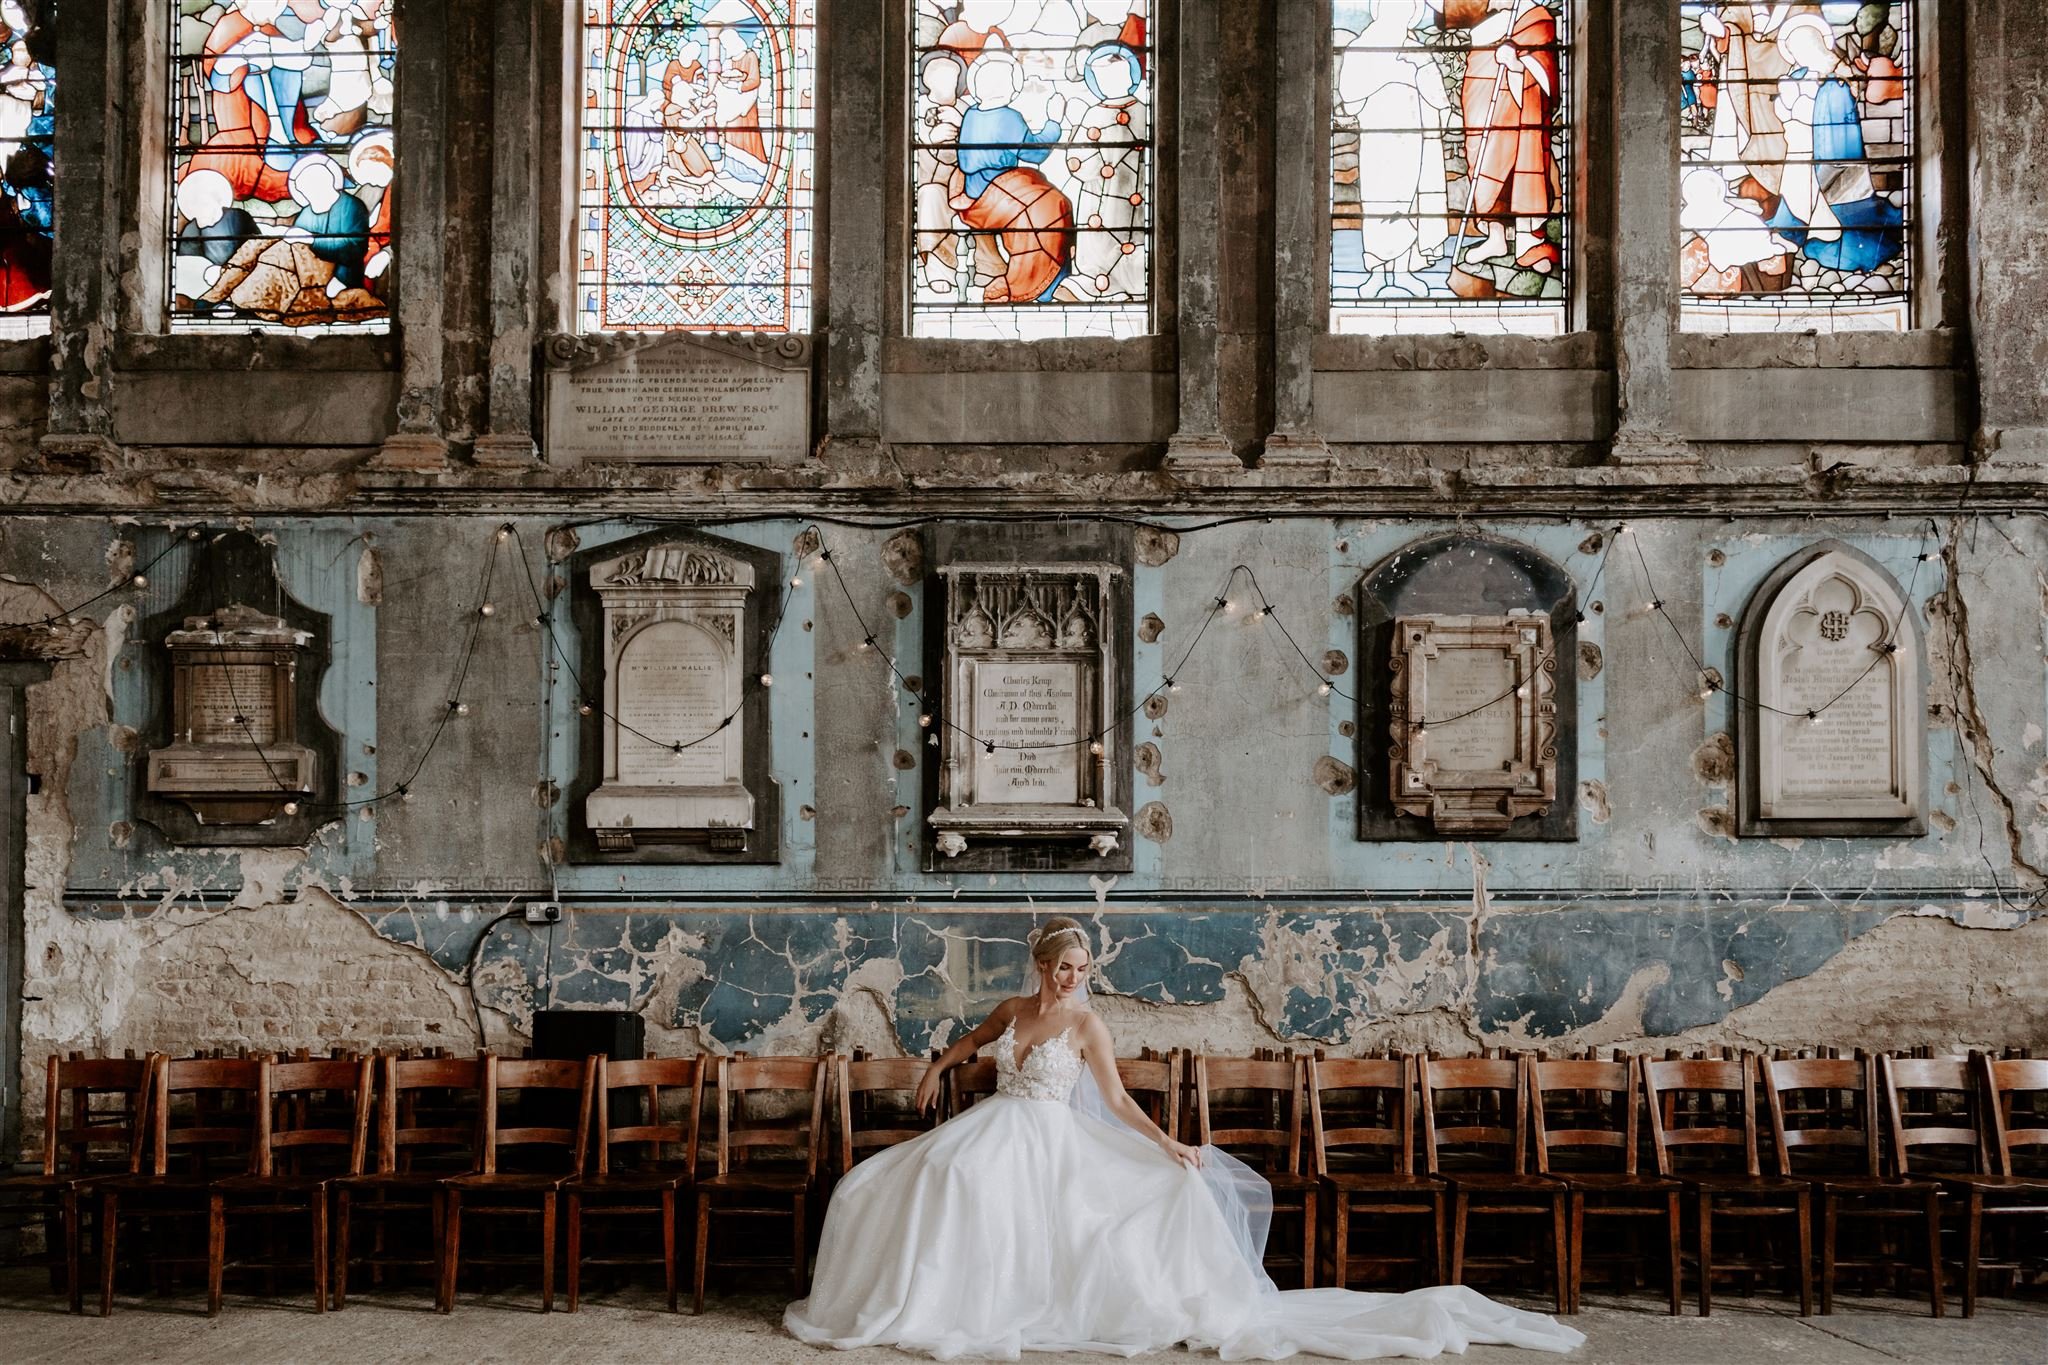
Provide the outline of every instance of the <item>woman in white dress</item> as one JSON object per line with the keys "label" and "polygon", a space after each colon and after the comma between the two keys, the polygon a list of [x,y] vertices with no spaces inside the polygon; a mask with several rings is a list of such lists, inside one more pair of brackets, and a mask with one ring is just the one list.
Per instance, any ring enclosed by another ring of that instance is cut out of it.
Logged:
{"label": "woman in white dress", "polygon": [[1086,1005],[1090,955],[1081,925],[1059,917],[1033,937],[1038,990],[1007,1001],[933,1062],[916,1092],[921,1108],[934,1104],[944,1071],[993,1043],[999,1091],[932,1131],[862,1162],[841,1182],[829,1207],[810,1297],[788,1306],[784,1325],[803,1341],[846,1349],[882,1344],[948,1358],[973,1356],[1015,1359],[1023,1351],[1094,1351],[1127,1356],[1182,1343],[1240,1361],[1310,1353],[1346,1359],[1430,1357],[1487,1342],[1566,1352],[1584,1338],[1545,1316],[1497,1305],[1466,1287],[1443,1286],[1401,1294],[1276,1290],[1262,1269],[1264,1181],[1215,1148],[1195,1149],[1167,1138],[1121,1088],[1107,1026]]}

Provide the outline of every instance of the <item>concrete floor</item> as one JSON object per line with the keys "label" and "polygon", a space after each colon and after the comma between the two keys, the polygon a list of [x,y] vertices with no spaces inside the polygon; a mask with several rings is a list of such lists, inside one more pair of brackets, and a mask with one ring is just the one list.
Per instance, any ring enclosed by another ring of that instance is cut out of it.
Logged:
{"label": "concrete floor", "polygon": [[[915,1358],[884,1349],[837,1354],[802,1346],[779,1331],[781,1300],[770,1296],[718,1297],[702,1318],[670,1317],[654,1295],[638,1290],[587,1298],[580,1313],[540,1315],[534,1297],[466,1297],[455,1315],[438,1317],[424,1297],[389,1293],[353,1300],[346,1312],[321,1316],[287,1300],[230,1299],[223,1316],[209,1322],[196,1298],[123,1299],[111,1319],[69,1317],[42,1289],[39,1277],[14,1274],[0,1280],[0,1361],[95,1365],[99,1362],[417,1362],[559,1362],[563,1365],[609,1365],[613,1362],[808,1362],[812,1365],[901,1365]],[[1985,1299],[1975,1320],[1931,1320],[1923,1306],[1891,1299],[1838,1300],[1835,1315],[1801,1320],[1779,1299],[1721,1297],[1711,1319],[1666,1317],[1649,1296],[1589,1296],[1575,1323],[1590,1338],[1572,1365],[1723,1365],[1785,1361],[1803,1365],[1872,1365],[1885,1361],[2024,1363],[2048,1362],[2048,1302]],[[1468,1358],[1476,1365],[1521,1365],[1551,1358],[1476,1346]],[[1032,1361],[1103,1361],[1101,1356],[1033,1356]],[[1173,1350],[1151,1359],[1210,1360]]]}

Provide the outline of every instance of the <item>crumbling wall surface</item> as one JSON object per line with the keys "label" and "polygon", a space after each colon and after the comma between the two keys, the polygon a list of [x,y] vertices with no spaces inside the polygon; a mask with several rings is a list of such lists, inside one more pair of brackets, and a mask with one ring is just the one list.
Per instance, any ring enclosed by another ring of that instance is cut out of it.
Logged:
{"label": "crumbling wall surface", "polygon": [[[1574,743],[1582,781],[1572,842],[1359,841],[1356,802],[1383,774],[1360,770],[1353,697],[1382,667],[1359,651],[1351,590],[1366,570],[1442,525],[1310,516],[1143,538],[1131,573],[1139,691],[1179,668],[1181,687],[1138,709],[1129,733],[1139,808],[1132,870],[1115,875],[925,873],[918,850],[924,731],[882,656],[923,677],[924,586],[914,533],[834,526],[826,535],[847,577],[792,586],[775,656],[773,775],[784,791],[781,863],[720,869],[561,863],[577,694],[532,615],[526,567],[544,600],[562,590],[542,545],[568,543],[552,521],[477,517],[254,520],[291,592],[317,599],[340,637],[319,693],[347,763],[343,799],[305,847],[224,850],[175,847],[132,811],[148,650],[133,623],[184,588],[177,580],[116,592],[79,613],[97,624],[84,651],[30,690],[28,839],[24,1075],[55,1050],[523,1044],[540,1007],[636,1009],[661,1050],[855,1047],[915,1054],[943,1042],[1025,980],[1026,934],[1048,912],[1081,913],[1097,938],[1103,1009],[1129,1046],[1407,1048],[1748,1045],[1955,1046],[2048,1042],[2041,894],[2048,849],[2048,681],[2042,632],[2048,531],[2040,518],[1982,515],[1913,523],[1844,519],[1824,529],[1874,557],[1909,591],[1926,654],[1928,830],[1916,838],[1737,839],[1728,816],[1737,764],[1726,697],[1701,697],[1693,658],[1732,677],[1736,627],[1758,581],[1824,533],[1797,519],[1637,519],[1624,554],[1603,522],[1497,522],[1489,527],[1565,564],[1586,594]],[[9,615],[30,620],[119,583],[162,530],[91,518],[17,518],[0,542]],[[793,518],[702,529],[789,553],[809,523]],[[576,529],[586,547],[647,529],[625,519]],[[527,923],[534,902],[564,905],[559,925]],[[1294,642],[1247,608],[1270,604]],[[467,650],[481,594],[495,606]],[[458,687],[468,713],[439,724]]]}

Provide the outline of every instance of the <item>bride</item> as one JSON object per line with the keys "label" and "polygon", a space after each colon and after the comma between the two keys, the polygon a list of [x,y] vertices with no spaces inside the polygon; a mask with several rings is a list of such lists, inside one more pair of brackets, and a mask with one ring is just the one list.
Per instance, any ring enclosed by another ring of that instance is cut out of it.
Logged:
{"label": "bride", "polygon": [[1088,944],[1077,921],[1056,917],[1033,936],[1037,992],[1007,1000],[932,1063],[916,1091],[920,1110],[935,1103],[943,1072],[993,1043],[999,1091],[941,1126],[858,1164],[839,1185],[828,1210],[811,1295],[786,1309],[785,1327],[806,1342],[845,1349],[884,1344],[940,1357],[985,1356],[1014,1359],[1023,1351],[1094,1351],[1128,1356],[1181,1343],[1240,1361],[1310,1353],[1346,1359],[1434,1356],[1487,1342],[1566,1352],[1583,1341],[1581,1334],[1542,1315],[1497,1305],[1467,1287],[1443,1286],[1401,1294],[1275,1289],[1261,1265],[1271,1190],[1256,1172],[1215,1148],[1195,1149],[1166,1137],[1122,1088],[1107,1027],[1087,1006]]}

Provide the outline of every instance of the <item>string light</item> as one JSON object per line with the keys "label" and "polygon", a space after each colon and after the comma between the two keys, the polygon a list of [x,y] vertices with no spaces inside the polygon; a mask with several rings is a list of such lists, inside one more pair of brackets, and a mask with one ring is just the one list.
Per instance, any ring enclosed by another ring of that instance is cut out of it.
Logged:
{"label": "string light", "polygon": [[1319,683],[1317,691],[1319,696],[1329,696],[1332,692],[1333,686],[1326,678]]}
{"label": "string light", "polygon": [[793,575],[789,581],[791,587],[802,587],[803,581],[800,575]]}
{"label": "string light", "polygon": [[1658,612],[1662,611],[1664,605],[1661,599],[1652,599],[1645,604],[1645,609],[1652,612]]}
{"label": "string light", "polygon": [[1254,621],[1260,621],[1264,619],[1268,613],[1268,608],[1262,607],[1253,612],[1251,619]]}
{"label": "string light", "polygon": [[283,813],[288,816],[296,816],[300,810],[300,804],[296,801],[286,801],[282,808]]}
{"label": "string light", "polygon": [[918,717],[918,723],[921,728],[929,728],[933,720],[932,714],[928,713],[921,713]]}
{"label": "string light", "polygon": [[1099,757],[1105,753],[1104,744],[1098,739],[1091,741],[1089,748],[1091,755]]}
{"label": "string light", "polygon": [[1225,597],[1219,596],[1216,600],[1216,606],[1221,610],[1227,614],[1232,613],[1236,610],[1236,604],[1231,600]]}
{"label": "string light", "polygon": [[858,648],[863,652],[873,649],[876,643],[876,637],[871,634],[865,637]]}
{"label": "string light", "polygon": [[470,709],[467,703],[459,700],[449,702],[450,709],[458,716],[466,716],[470,713]]}
{"label": "string light", "polygon": [[510,539],[513,531],[512,527],[509,523],[500,526],[496,533],[496,538],[498,542],[503,543]]}
{"label": "string light", "polygon": [[765,672],[759,676],[760,685],[764,687],[772,687],[774,680],[771,673]]}
{"label": "string light", "polygon": [[130,586],[136,589],[143,589],[147,587],[149,580],[145,574],[139,572],[134,574],[130,580]]}
{"label": "string light", "polygon": [[587,717],[594,713],[595,708],[589,700],[583,700],[579,702],[578,711],[580,715]]}
{"label": "string light", "polygon": [[1817,725],[1822,723],[1822,717],[1820,713],[1814,710],[1810,710],[1805,713],[1805,718],[1808,723]]}
{"label": "string light", "polygon": [[479,614],[483,617],[488,618],[494,616],[495,612],[495,608],[493,604],[489,602],[485,602],[479,608]]}
{"label": "string light", "polygon": [[1177,680],[1169,676],[1164,679],[1165,688],[1170,692],[1177,692],[1181,691],[1181,686]]}

